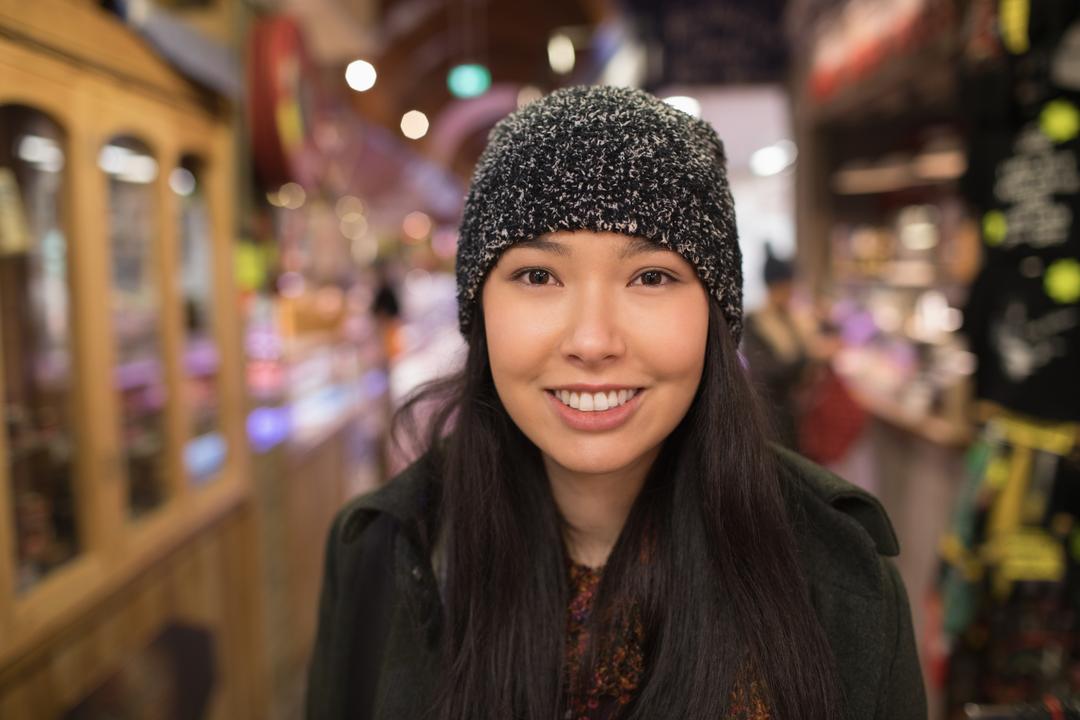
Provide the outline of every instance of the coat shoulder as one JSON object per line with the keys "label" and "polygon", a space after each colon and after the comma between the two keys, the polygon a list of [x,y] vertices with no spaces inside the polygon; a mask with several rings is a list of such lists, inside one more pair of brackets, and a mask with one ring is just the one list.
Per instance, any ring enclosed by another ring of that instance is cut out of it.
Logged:
{"label": "coat shoulder", "polygon": [[782,485],[797,536],[800,558],[818,618],[833,651],[848,707],[845,718],[885,720],[926,720],[926,702],[913,634],[910,610],[903,582],[891,558],[899,554],[899,543],[884,508],[875,497],[807,459],[788,450],[775,447]]}
{"label": "coat shoulder", "polygon": [[782,446],[774,445],[777,461],[786,482],[784,488],[789,498],[822,505],[826,511],[818,514],[824,521],[844,522],[848,519],[853,520],[869,537],[879,555],[894,557],[900,553],[900,546],[893,526],[879,500],[871,494],[841,478],[825,468]]}
{"label": "coat shoulder", "polygon": [[340,532],[340,541],[347,544],[359,538],[373,521],[381,515],[388,515],[403,528],[421,533],[430,524],[438,498],[438,484],[436,480],[435,461],[431,453],[421,457],[377,489],[354,498],[341,508],[336,515],[334,525]]}

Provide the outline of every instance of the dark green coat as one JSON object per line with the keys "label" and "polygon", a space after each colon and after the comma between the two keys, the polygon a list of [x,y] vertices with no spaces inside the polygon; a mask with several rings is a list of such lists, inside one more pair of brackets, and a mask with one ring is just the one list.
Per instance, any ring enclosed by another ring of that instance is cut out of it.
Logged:
{"label": "dark green coat", "polygon": [[[418,462],[377,492],[354,499],[338,513],[329,536],[316,644],[310,669],[307,703],[307,720],[419,720],[430,707],[438,676],[437,633],[441,605],[430,559],[424,549],[422,526],[432,513],[430,473]],[[926,720],[926,702],[913,636],[909,606],[903,584],[890,558],[899,554],[897,538],[877,499],[795,454],[777,448],[785,495],[795,521],[800,556],[810,587],[813,604],[835,654],[846,702],[846,720]],[[378,654],[363,650],[381,646],[385,649]]]}

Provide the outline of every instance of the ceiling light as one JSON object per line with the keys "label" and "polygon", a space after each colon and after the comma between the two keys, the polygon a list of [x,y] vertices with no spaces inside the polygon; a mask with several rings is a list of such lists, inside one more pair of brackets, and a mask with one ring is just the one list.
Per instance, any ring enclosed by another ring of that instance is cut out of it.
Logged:
{"label": "ceiling light", "polygon": [[18,144],[17,153],[20,159],[28,163],[34,164],[46,172],[57,172],[63,167],[64,159],[64,153],[54,139],[29,134],[23,136]]}
{"label": "ceiling light", "polygon": [[364,211],[364,207],[362,202],[359,198],[349,195],[345,195],[338,200],[335,206],[335,211],[339,218],[344,219],[354,215],[363,215]]}
{"label": "ceiling light", "polygon": [[403,115],[400,126],[403,134],[410,139],[420,139],[427,133],[429,126],[429,121],[425,114],[416,110],[411,110]]}
{"label": "ceiling light", "polygon": [[169,182],[170,188],[177,194],[181,196],[190,196],[194,191],[196,187],[196,180],[194,174],[188,169],[181,167],[177,167],[170,173]]}
{"label": "ceiling light", "polygon": [[470,98],[479,96],[488,90],[491,84],[491,73],[486,67],[480,64],[463,64],[455,67],[450,70],[447,77],[447,84],[450,91],[456,98]]}
{"label": "ceiling light", "polygon": [[517,107],[520,108],[530,103],[540,99],[543,95],[542,90],[536,86],[528,85],[521,87],[517,95]]}
{"label": "ceiling light", "polygon": [[778,174],[792,165],[797,157],[797,151],[794,143],[788,140],[782,140],[774,144],[761,148],[753,153],[750,159],[750,169],[756,176],[769,176]]}
{"label": "ceiling light", "polygon": [[277,197],[279,205],[288,209],[297,209],[303,206],[306,200],[306,193],[303,187],[297,183],[293,182],[287,182],[278,189]]}
{"label": "ceiling light", "polygon": [[568,74],[574,69],[575,61],[575,52],[573,43],[569,37],[561,33],[555,33],[549,40],[547,47],[549,63],[553,71],[559,74]]}
{"label": "ceiling light", "polygon": [[98,157],[98,165],[106,173],[123,182],[146,184],[153,182],[158,172],[158,165],[154,158],[118,145],[108,144],[102,147]]}
{"label": "ceiling light", "polygon": [[343,236],[352,240],[356,240],[363,237],[367,234],[369,225],[365,217],[361,215],[353,214],[341,220],[339,224],[339,228]]}
{"label": "ceiling light", "polygon": [[426,238],[432,229],[432,222],[430,217],[425,213],[419,211],[415,211],[408,214],[403,221],[403,231],[407,238],[418,242]]}
{"label": "ceiling light", "polygon": [[345,74],[346,81],[350,88],[358,92],[363,92],[372,88],[376,82],[377,74],[373,65],[367,61],[361,60],[356,60],[349,63],[346,69]]}
{"label": "ceiling light", "polygon": [[696,118],[700,118],[701,114],[700,104],[698,100],[689,96],[672,96],[664,98],[664,102]]}

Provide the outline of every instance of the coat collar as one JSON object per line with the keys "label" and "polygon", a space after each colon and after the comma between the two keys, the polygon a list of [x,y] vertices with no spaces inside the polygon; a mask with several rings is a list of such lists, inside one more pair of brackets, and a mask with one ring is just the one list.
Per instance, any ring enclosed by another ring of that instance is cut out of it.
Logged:
{"label": "coat collar", "polygon": [[435,482],[428,453],[408,467],[376,491],[358,497],[346,507],[342,536],[343,543],[352,543],[378,514],[391,515],[403,528],[420,529],[427,521]]}
{"label": "coat collar", "polygon": [[890,557],[896,557],[900,551],[899,543],[891,523],[880,501],[872,495],[807,459],[775,443],[773,448],[782,469],[786,469],[799,489],[818,498],[835,510],[854,519],[870,536],[878,554]]}

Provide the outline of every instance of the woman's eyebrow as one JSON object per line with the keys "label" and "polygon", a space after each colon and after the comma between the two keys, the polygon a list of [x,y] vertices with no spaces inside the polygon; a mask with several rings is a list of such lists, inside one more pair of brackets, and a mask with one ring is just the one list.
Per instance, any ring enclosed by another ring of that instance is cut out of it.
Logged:
{"label": "woman's eyebrow", "polygon": [[642,254],[660,252],[670,252],[669,249],[659,245],[653,241],[638,237],[632,237],[629,242],[622,249],[619,254],[619,259],[624,260]]}
{"label": "woman's eyebrow", "polygon": [[[670,252],[670,250],[652,241],[638,237],[631,237],[628,242],[619,252],[619,259],[624,260],[641,254],[661,252]],[[555,241],[544,238],[536,238],[517,242],[510,248],[533,249],[565,257],[572,255],[572,250],[567,246]]]}
{"label": "woman's eyebrow", "polygon": [[542,238],[520,241],[514,244],[510,249],[516,248],[527,249],[534,249],[565,257],[571,255],[572,253],[569,247],[554,241]]}

